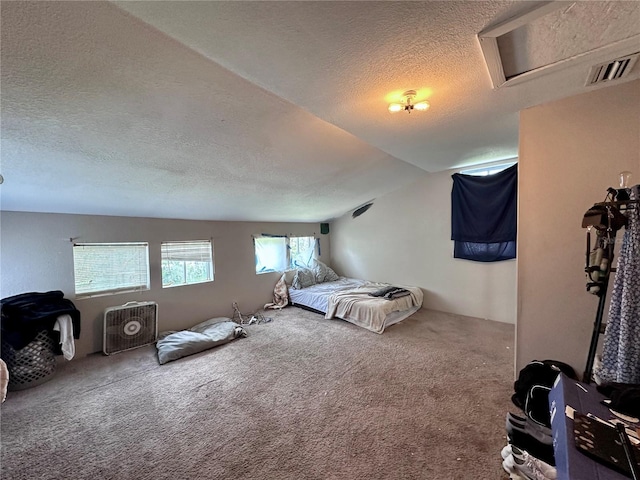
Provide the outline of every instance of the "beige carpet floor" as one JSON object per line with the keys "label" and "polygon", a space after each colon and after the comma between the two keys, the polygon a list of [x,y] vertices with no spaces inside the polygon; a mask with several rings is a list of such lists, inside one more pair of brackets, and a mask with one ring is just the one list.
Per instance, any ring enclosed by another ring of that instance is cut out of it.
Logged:
{"label": "beige carpet floor", "polygon": [[505,445],[504,418],[512,403],[514,325],[422,310],[380,336],[340,320],[325,320],[322,316],[290,306],[281,312],[269,312],[273,322],[247,327],[248,337],[203,353],[160,366],[153,345],[107,357],[97,354],[62,364],[52,381],[30,389],[10,393],[1,408],[1,478],[9,480],[42,479],[396,479],[460,480],[465,479],[505,479],[499,451]]}

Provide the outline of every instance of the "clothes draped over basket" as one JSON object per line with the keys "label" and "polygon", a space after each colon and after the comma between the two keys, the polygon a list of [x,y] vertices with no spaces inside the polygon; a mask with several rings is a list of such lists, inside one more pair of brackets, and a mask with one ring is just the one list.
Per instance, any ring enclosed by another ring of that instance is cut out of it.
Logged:
{"label": "clothes draped over basket", "polygon": [[[60,340],[67,340],[66,348],[69,349],[68,343],[69,339],[68,330],[71,325],[73,339],[78,339],[80,335],[80,312],[70,300],[65,299],[62,291],[51,291],[43,293],[33,292],[20,294],[0,300],[1,314],[0,321],[2,340],[16,350],[20,350],[26,346],[35,339],[39,332],[45,330],[51,333],[60,316],[69,315],[72,324],[66,326],[65,337]],[[62,349],[58,348],[57,354],[62,354]]]}
{"label": "clothes draped over basket", "polygon": [[73,325],[71,316],[67,314],[59,316],[54,323],[53,330],[59,332],[61,350],[63,355],[66,360],[71,360],[75,355],[75,345],[73,337]]}

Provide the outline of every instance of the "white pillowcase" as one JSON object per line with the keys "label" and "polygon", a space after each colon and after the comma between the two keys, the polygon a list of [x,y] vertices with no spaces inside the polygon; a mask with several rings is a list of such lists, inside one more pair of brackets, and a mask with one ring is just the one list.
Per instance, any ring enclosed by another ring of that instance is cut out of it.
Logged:
{"label": "white pillowcase", "polygon": [[299,268],[296,272],[292,282],[292,288],[297,289],[302,289],[316,284],[316,278],[313,270],[305,268]]}
{"label": "white pillowcase", "polygon": [[312,268],[314,275],[316,283],[320,283],[334,281],[338,280],[339,276],[329,267],[323,263],[319,261],[315,260]]}

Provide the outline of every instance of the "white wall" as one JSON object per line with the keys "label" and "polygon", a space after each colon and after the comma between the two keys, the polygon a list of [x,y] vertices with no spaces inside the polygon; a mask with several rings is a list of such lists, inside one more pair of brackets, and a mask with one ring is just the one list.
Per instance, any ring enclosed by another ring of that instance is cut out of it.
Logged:
{"label": "white wall", "polygon": [[331,223],[332,265],[339,274],[371,280],[420,286],[425,292],[424,307],[437,310],[505,322],[514,323],[516,311],[516,260],[493,263],[481,263],[453,258],[453,243],[451,239],[451,175],[457,171],[447,171],[434,174],[427,174],[406,188],[376,199],[373,205],[366,213],[354,219],[348,214]]}
{"label": "white wall", "polygon": [[585,292],[585,230],[581,228],[582,215],[593,204],[604,200],[608,186],[618,187],[618,172],[628,170],[634,172],[631,183],[636,184],[640,179],[640,81],[634,81],[524,110],[520,116],[519,228],[518,237],[518,314],[516,338],[516,372],[532,359],[552,358],[570,363],[581,376],[585,367],[598,298]]}
{"label": "white wall", "polygon": [[[7,212],[1,212],[0,217],[0,298],[26,292],[60,290],[75,303],[82,316],[81,338],[75,343],[79,356],[102,350],[102,325],[104,308],[111,306],[121,305],[128,301],[156,301],[159,305],[159,329],[165,330],[186,328],[206,319],[217,316],[233,316],[232,301],[237,301],[242,312],[253,312],[272,299],[273,288],[280,275],[276,273],[256,275],[252,234],[261,233],[308,235],[316,234],[321,240],[321,259],[327,263],[330,256],[328,235],[320,235],[319,224],[264,223],[195,221],[142,218]],[[70,238],[77,242],[149,241],[151,289],[145,292],[104,296],[86,299],[75,299],[72,244]],[[209,239],[213,239],[215,260],[215,282],[162,289],[161,284],[160,241]]]}

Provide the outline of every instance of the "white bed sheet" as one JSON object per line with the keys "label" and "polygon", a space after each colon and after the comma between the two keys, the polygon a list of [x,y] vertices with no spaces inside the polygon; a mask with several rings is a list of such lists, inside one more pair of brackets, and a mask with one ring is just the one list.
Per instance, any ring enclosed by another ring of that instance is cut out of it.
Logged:
{"label": "white bed sheet", "polygon": [[326,314],[328,307],[328,299],[331,294],[337,291],[352,289],[363,285],[368,282],[362,280],[344,277],[340,277],[337,281],[321,283],[302,289],[297,289],[289,288],[289,295],[293,304],[297,304],[305,306]]}
{"label": "white bed sheet", "polygon": [[[386,284],[376,284],[362,280],[344,277],[340,277],[337,281],[318,284],[302,289],[295,289],[289,288],[289,294],[292,304],[307,307],[326,314],[329,308],[328,304],[331,294],[341,291],[347,291],[355,289],[359,287],[375,285],[382,286]],[[382,333],[384,329],[394,324],[398,323],[412,315],[421,308],[422,300],[422,293],[419,292],[420,304],[401,311],[394,311],[387,314],[381,328],[372,329],[363,324],[359,319],[351,318],[347,315],[340,318],[378,333]],[[415,292],[416,288],[406,286]]]}

